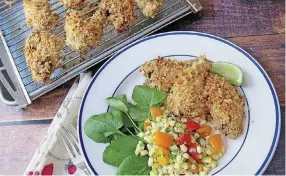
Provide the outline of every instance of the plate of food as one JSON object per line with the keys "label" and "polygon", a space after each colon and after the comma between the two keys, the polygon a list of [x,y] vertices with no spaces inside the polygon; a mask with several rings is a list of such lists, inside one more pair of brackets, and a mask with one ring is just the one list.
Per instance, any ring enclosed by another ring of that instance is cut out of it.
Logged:
{"label": "plate of food", "polygon": [[79,114],[78,129],[81,150],[88,166],[94,174],[103,175],[167,175],[218,174],[223,175],[262,174],[267,167],[275,151],[279,137],[280,127],[280,113],[278,99],[273,85],[266,73],[256,60],[245,51],[233,43],[212,35],[196,32],[169,32],[155,35],[145,38],[125,47],[108,60],[98,71],[93,78],[84,96]]}

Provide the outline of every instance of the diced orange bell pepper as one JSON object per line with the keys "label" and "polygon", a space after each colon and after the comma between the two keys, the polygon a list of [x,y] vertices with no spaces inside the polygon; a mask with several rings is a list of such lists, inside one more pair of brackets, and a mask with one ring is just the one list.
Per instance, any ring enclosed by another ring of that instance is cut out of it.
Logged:
{"label": "diced orange bell pepper", "polygon": [[166,157],[170,155],[169,150],[163,147],[159,146],[158,145],[158,149],[156,151],[156,155],[159,156],[165,156]]}
{"label": "diced orange bell pepper", "polygon": [[158,117],[162,115],[163,115],[163,110],[159,108],[154,106],[153,108],[152,106],[150,110],[153,121],[154,119],[155,121],[157,116]]}
{"label": "diced orange bell pepper", "polygon": [[202,126],[198,129],[195,131],[200,134],[201,137],[206,137],[210,135],[212,131],[212,127],[208,125],[204,125]]}
{"label": "diced orange bell pepper", "polygon": [[212,148],[212,152],[215,154],[221,152],[223,148],[224,145],[220,134],[215,134],[210,136],[209,135],[208,141],[210,144]]}
{"label": "diced orange bell pepper", "polygon": [[149,122],[144,122],[144,129],[145,129],[149,126],[151,126],[151,123]]}
{"label": "diced orange bell pepper", "polygon": [[196,163],[195,166],[196,164],[196,168],[194,170],[190,165],[189,170],[194,174],[200,173],[199,172],[199,164]]}
{"label": "diced orange bell pepper", "polygon": [[161,146],[167,149],[172,145],[173,140],[173,136],[169,134],[162,132],[155,132],[153,137],[154,139],[154,143],[159,146]]}
{"label": "diced orange bell pepper", "polygon": [[157,160],[159,165],[167,165],[169,162],[169,157],[165,157],[161,156],[162,157],[158,157]]}

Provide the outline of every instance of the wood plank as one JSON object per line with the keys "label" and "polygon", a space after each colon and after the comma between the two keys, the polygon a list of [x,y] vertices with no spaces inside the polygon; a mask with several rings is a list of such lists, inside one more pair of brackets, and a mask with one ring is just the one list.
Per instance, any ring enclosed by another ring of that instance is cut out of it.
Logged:
{"label": "wood plank", "polygon": [[31,105],[24,109],[22,109],[16,106],[9,106],[5,105],[1,100],[0,103],[0,111],[1,113],[0,118],[0,122],[6,121],[37,119],[50,119],[54,117],[56,113],[63,101],[63,100],[68,92],[73,82],[73,80],[72,80],[59,87],[52,91],[35,100]]}
{"label": "wood plank", "polygon": [[174,31],[178,30],[189,31],[191,30],[213,34],[222,37],[233,37],[255,35],[274,34],[281,33],[285,32],[284,26],[285,26],[285,0],[200,0],[203,6],[203,8],[201,12],[197,14],[191,14],[169,26],[159,32],[168,31]]}
{"label": "wood plank", "polygon": [[285,35],[283,34],[278,34],[276,35],[253,36],[247,37],[243,37],[229,38],[229,40],[238,45],[252,55],[262,66],[268,74],[272,81],[274,85],[278,95],[281,106],[285,106],[285,39],[284,41]]}
{"label": "wood plank", "polygon": [[48,130],[49,124],[43,125],[35,125],[13,126],[5,126],[0,128],[0,142],[1,140],[0,147],[0,175],[6,175],[10,174],[17,175],[22,175],[30,161],[41,141]]}

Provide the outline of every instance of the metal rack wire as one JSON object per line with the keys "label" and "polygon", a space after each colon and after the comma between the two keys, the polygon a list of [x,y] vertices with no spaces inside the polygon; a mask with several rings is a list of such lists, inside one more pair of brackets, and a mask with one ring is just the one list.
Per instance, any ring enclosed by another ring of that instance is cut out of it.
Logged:
{"label": "metal rack wire", "polygon": [[[13,7],[0,12],[0,24],[2,43],[0,47],[5,48],[6,53],[0,55],[1,59],[4,64],[5,70],[13,77],[17,79],[13,81],[16,87],[20,89],[15,92],[21,90],[19,94],[12,96],[20,105],[24,106],[28,104],[33,100],[77,75],[81,72],[91,67],[106,58],[119,49],[141,37],[145,36],[192,12],[196,12],[202,8],[198,0],[194,0],[187,2],[184,0],[167,0],[154,19],[144,17],[138,8],[136,10],[138,17],[136,21],[132,25],[129,30],[122,33],[116,33],[113,26],[108,26],[101,43],[95,48],[81,55],[71,50],[66,46],[65,46],[61,55],[62,62],[59,68],[51,76],[53,82],[48,84],[37,84],[33,82],[31,75],[25,61],[23,50],[26,37],[32,30],[26,25],[22,2],[13,2],[15,5]],[[51,0],[50,2],[53,12],[59,14],[60,18],[59,20],[60,24],[53,32],[59,37],[63,37],[65,32],[64,33],[63,25],[67,9],[57,0]],[[95,3],[84,15],[88,17],[95,12],[98,7]],[[0,0],[0,9],[6,7],[7,9],[7,4]],[[9,57],[10,62],[3,61]],[[10,85],[2,83],[7,87]],[[1,79],[2,82],[6,82]]]}

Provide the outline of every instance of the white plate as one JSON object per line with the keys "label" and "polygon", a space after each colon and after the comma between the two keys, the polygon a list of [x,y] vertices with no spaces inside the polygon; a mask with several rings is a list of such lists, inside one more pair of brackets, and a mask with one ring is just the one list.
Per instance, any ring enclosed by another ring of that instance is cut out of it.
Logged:
{"label": "white plate", "polygon": [[126,47],[118,52],[101,67],[94,77],[85,94],[81,107],[79,115],[78,129],[81,147],[82,152],[88,165],[94,174],[105,175],[112,175],[116,173],[117,168],[105,164],[102,159],[102,154],[107,144],[100,144],[96,143],[87,137],[83,130],[84,124],[89,117],[96,114],[107,112],[108,107],[103,100],[116,94],[126,94],[130,100],[132,91],[135,85],[142,84],[144,80],[143,76],[139,73],[138,68],[145,62],[154,59],[158,56],[165,56],[178,59],[178,60],[191,59],[202,54],[206,54],[208,59],[214,62],[223,61],[235,64],[243,70],[244,76],[244,80],[241,89],[246,98],[249,108],[245,122],[244,134],[236,140],[227,139],[227,152],[219,162],[218,167],[210,173],[225,175],[234,174],[238,175],[245,174],[262,174],[267,167],[275,151],[279,137],[280,127],[280,112],[278,99],[272,83],[266,73],[256,60],[246,52],[237,46],[225,40],[215,36],[207,34],[195,32],[170,32],[151,36],[136,42]]}

